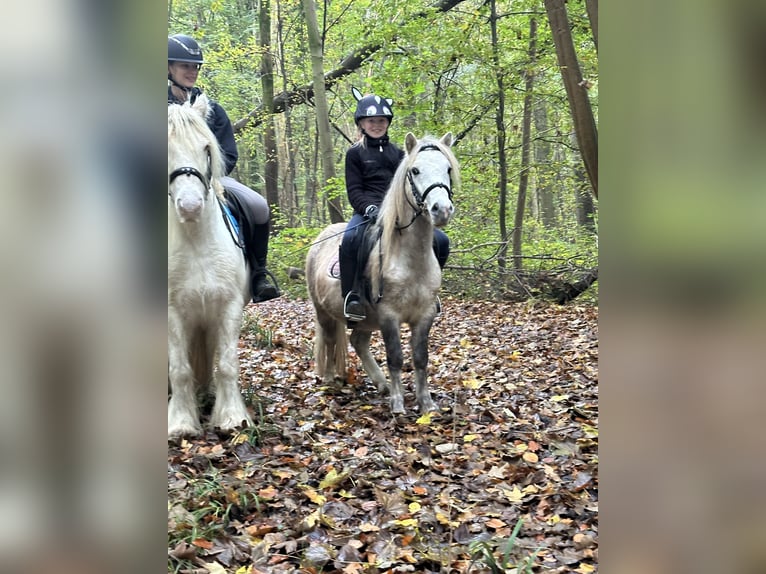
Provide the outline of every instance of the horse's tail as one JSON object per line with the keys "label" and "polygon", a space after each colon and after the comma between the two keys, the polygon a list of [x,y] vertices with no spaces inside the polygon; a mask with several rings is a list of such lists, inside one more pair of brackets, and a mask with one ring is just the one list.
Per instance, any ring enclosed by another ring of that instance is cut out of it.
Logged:
{"label": "horse's tail", "polygon": [[316,365],[316,372],[319,377],[326,381],[334,377],[346,380],[346,365],[348,342],[345,326],[343,322],[333,320],[330,327],[317,325],[314,350]]}

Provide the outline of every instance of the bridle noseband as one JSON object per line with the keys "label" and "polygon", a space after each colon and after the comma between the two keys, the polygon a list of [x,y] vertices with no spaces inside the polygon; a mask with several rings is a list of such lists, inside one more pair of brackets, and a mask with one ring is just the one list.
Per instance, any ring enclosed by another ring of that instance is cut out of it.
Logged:
{"label": "bridle noseband", "polygon": [[[169,185],[171,185],[175,179],[183,175],[196,177],[202,183],[205,188],[205,197],[210,192],[211,188],[212,169],[210,153],[208,149],[207,156],[207,175],[202,174],[200,171],[193,167],[188,166],[180,167],[169,174]],[[169,190],[167,195],[171,195],[170,190]]]}

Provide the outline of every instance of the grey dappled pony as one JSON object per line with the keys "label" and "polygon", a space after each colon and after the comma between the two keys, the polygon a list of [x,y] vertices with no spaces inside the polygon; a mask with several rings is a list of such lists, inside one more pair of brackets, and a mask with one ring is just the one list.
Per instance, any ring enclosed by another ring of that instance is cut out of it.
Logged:
{"label": "grey dappled pony", "polygon": [[[451,132],[439,139],[427,138],[419,140],[410,132],[405,139],[406,155],[397,170],[374,223],[369,231],[377,237],[364,273],[370,287],[371,301],[367,303],[366,319],[355,324],[351,330],[350,341],[361,361],[365,371],[381,392],[389,390],[392,413],[405,413],[401,377],[403,360],[400,327],[406,323],[410,326],[416,397],[421,412],[436,410],[427,382],[428,344],[430,330],[437,312],[436,301],[441,282],[441,271],[432,247],[434,226],[443,228],[453,216],[452,189],[459,185],[459,167],[451,148],[453,140]],[[308,291],[316,312],[315,356],[317,376],[327,383],[335,379],[345,380],[348,345],[340,282],[330,271],[339,249],[346,223],[338,223],[324,229],[312,246],[307,256],[306,275]],[[371,334],[377,330],[381,331],[385,345],[390,384],[370,352]]]}

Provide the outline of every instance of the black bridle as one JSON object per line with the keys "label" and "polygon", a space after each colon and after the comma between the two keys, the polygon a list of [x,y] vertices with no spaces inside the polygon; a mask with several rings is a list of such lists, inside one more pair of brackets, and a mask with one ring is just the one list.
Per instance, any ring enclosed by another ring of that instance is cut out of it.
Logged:
{"label": "black bridle", "polygon": [[[184,166],[175,170],[169,175],[169,185],[173,183],[174,180],[183,175],[192,176],[200,180],[206,189],[206,196],[209,191],[211,186],[210,183],[210,176],[203,175],[200,171],[193,167]],[[170,195],[170,189],[167,194]]]}
{"label": "black bridle", "polygon": [[[417,187],[413,179],[412,168],[407,173],[407,178],[410,184],[415,205],[413,205],[408,196],[407,201],[414,210],[414,214],[409,224],[405,226],[396,228],[400,231],[407,228],[412,225],[417,218],[423,213],[423,209],[425,205],[425,201],[428,195],[433,189],[442,188],[446,190],[448,194],[448,198],[452,201],[453,197],[451,186],[440,182],[434,183],[428,186],[423,193]],[[441,150],[436,144],[424,144],[418,151],[418,153],[432,150],[441,152]]]}
{"label": "black bridle", "polygon": [[[169,174],[169,186],[173,183],[175,179],[181,176],[190,176],[195,177],[202,183],[206,191],[205,198],[211,189],[212,168],[210,151],[208,149],[207,154],[207,174],[202,174],[200,171],[193,167],[188,166],[180,167]],[[167,195],[171,195],[170,190],[169,190]]]}

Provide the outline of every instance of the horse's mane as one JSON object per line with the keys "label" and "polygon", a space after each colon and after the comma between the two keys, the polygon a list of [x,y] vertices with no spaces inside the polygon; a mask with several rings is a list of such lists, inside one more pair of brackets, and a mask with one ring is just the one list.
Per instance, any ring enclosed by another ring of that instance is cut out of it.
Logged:
{"label": "horse's mane", "polygon": [[[172,138],[180,142],[191,146],[199,144],[200,140],[210,153],[211,181],[217,195],[222,196],[223,190],[219,180],[225,175],[225,162],[217,139],[207,124],[206,118],[210,112],[209,99],[203,93],[196,98],[193,104],[188,101],[182,104],[168,104],[168,141]],[[205,171],[207,166],[194,166],[202,167],[201,171]]]}
{"label": "horse's mane", "polygon": [[451,168],[451,183],[453,190],[459,189],[460,181],[459,166],[451,148],[432,136],[424,136],[424,138],[418,141],[417,146],[402,161],[398,167],[381,205],[377,224],[382,227],[381,241],[385,247],[383,251],[384,264],[391,258],[398,255],[400,242],[396,241],[400,228],[409,224],[414,214],[413,207],[414,203],[407,179],[407,175],[423,146],[430,145],[436,146],[449,161]]}

